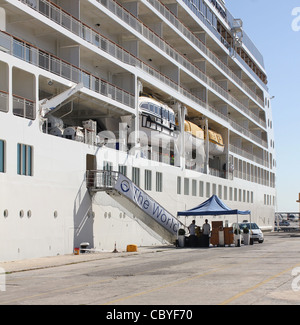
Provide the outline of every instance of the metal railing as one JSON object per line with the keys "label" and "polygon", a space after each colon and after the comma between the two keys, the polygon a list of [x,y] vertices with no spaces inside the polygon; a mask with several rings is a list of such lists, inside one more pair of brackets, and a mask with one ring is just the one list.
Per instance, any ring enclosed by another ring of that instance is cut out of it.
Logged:
{"label": "metal railing", "polygon": [[21,117],[33,120],[35,119],[36,111],[35,106],[36,108],[36,105],[34,101],[15,95],[13,95],[13,114]]}
{"label": "metal railing", "polygon": [[86,173],[86,180],[87,188],[88,188],[92,191],[105,191],[114,189],[119,175],[119,172],[103,170],[88,170]]}
{"label": "metal railing", "polygon": [[31,64],[62,77],[75,83],[83,83],[85,87],[100,94],[133,108],[135,104],[134,95],[95,76],[90,73],[63,60],[49,53],[30,44],[18,39],[7,33],[2,31],[0,34],[0,45],[3,50],[12,55]]}
{"label": "metal railing", "polygon": [[165,52],[170,58],[175,60],[179,64],[205,83],[207,84],[219,94],[241,110],[247,114],[262,126],[266,128],[266,122],[258,116],[253,113],[244,105],[214,81],[210,78],[201,70],[182,55],[178,52],[164,40],[155,33],[128,11],[119,4],[112,0],[95,0],[100,4],[110,11],[128,25],[139,33],[144,37],[155,45],[161,50]]}
{"label": "metal railing", "polygon": [[[32,0],[18,0],[29,5],[40,12],[48,15],[50,19],[54,20],[77,34],[97,46],[101,46],[102,49],[107,49],[109,54],[113,55],[125,62],[135,65],[179,92],[186,97],[190,99],[206,109],[230,122],[235,129],[240,130],[241,127],[221,113],[212,106],[204,102],[204,101],[159,72],[135,57],[123,49],[91,29],[89,27],[46,0],[37,1],[34,6]],[[85,87],[104,95],[117,100],[131,107],[134,107],[134,97],[130,94],[80,69],[41,50],[35,55],[39,61],[39,66],[75,82],[83,82]],[[32,49],[26,45],[21,41],[18,46],[18,41],[14,39],[15,44],[14,46],[15,50],[14,54],[18,57],[32,63],[33,56]],[[220,93],[226,98],[228,93],[210,79],[206,79],[204,73],[199,70],[211,87]],[[265,126],[265,121],[258,119],[257,116],[250,111],[242,104],[243,111],[257,121],[260,125]],[[263,140],[244,129],[242,133],[248,136],[252,139],[265,146],[265,144]],[[9,50],[11,41],[0,39],[0,43]],[[238,106],[240,102],[236,100],[231,96]],[[173,58],[173,52],[169,52]],[[127,13],[127,17],[132,17]]]}
{"label": "metal railing", "polygon": [[150,4],[172,24],[181,33],[187,38],[211,60],[220,68],[231,78],[256,101],[263,107],[264,103],[262,99],[257,96],[233,71],[224,63],[211,51],[206,47],[204,43],[179,20],[167,7],[158,0],[145,0]]}
{"label": "metal railing", "polygon": [[[35,102],[31,100],[17,95],[13,95],[13,114],[22,117],[33,120],[35,119],[36,110],[35,107],[36,107]],[[8,93],[4,91],[0,90],[0,111],[4,112],[8,112],[9,110],[9,93]]]}
{"label": "metal railing", "polygon": [[230,144],[229,146],[229,150],[232,152],[237,154],[241,156],[257,163],[266,167],[269,167],[269,163],[267,159],[263,159],[260,157],[244,149],[238,147],[234,145]]}
{"label": "metal railing", "polygon": [[8,97],[9,99],[9,94],[6,92],[0,90],[0,111],[4,112],[8,112],[9,108]]}

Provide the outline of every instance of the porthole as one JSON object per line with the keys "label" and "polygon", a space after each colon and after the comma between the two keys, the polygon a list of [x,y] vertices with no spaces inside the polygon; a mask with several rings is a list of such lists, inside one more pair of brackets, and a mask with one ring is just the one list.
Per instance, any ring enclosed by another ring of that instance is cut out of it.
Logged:
{"label": "porthole", "polygon": [[24,211],[22,210],[20,210],[19,214],[20,218],[23,218],[24,216]]}
{"label": "porthole", "polygon": [[55,209],[54,214],[54,218],[57,218],[58,217],[58,213]]}
{"label": "porthole", "polygon": [[4,217],[7,218],[8,216],[8,211],[6,208],[3,213]]}
{"label": "porthole", "polygon": [[29,210],[27,212],[27,217],[30,218],[31,218],[32,214],[32,212],[33,211]]}

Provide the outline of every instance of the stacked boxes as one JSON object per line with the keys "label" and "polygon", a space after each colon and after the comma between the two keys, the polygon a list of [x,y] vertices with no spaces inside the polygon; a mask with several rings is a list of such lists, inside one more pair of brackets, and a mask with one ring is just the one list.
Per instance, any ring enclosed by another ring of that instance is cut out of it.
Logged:
{"label": "stacked boxes", "polygon": [[213,221],[212,224],[212,229],[210,243],[214,246],[219,246],[220,244],[219,235],[219,231],[224,231],[224,244],[229,246],[234,243],[233,227],[223,227],[223,221]]}
{"label": "stacked boxes", "polygon": [[212,224],[212,229],[210,243],[214,246],[218,246],[219,244],[219,232],[220,228],[223,229],[223,221],[213,221]]}

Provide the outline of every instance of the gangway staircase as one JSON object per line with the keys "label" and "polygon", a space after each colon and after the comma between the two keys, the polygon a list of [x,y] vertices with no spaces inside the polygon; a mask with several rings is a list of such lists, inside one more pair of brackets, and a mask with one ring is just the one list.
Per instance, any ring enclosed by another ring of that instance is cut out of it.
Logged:
{"label": "gangway staircase", "polygon": [[86,174],[86,182],[88,190],[92,196],[98,192],[105,192],[109,195],[123,207],[132,213],[135,217],[140,219],[144,224],[166,241],[172,244],[176,242],[178,230],[185,227],[180,221],[165,209],[157,202],[128,178],[119,172],[104,170],[88,170]]}

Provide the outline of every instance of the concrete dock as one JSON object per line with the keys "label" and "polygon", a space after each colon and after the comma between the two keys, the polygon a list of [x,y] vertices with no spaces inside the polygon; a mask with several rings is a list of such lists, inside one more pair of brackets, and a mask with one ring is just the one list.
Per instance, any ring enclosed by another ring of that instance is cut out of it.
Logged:
{"label": "concrete dock", "polygon": [[5,305],[115,305],[149,305],[153,306],[164,305],[179,305],[183,306],[194,305],[300,305],[300,234],[270,233],[265,235],[265,243],[238,247],[213,247],[206,249],[201,249],[166,247],[139,247],[136,253],[119,252],[96,253],[50,257],[12,262],[0,263],[0,267],[7,273],[1,275],[0,292],[0,304]]}

